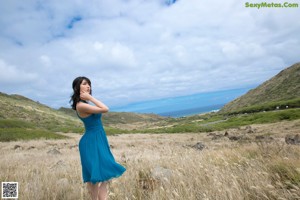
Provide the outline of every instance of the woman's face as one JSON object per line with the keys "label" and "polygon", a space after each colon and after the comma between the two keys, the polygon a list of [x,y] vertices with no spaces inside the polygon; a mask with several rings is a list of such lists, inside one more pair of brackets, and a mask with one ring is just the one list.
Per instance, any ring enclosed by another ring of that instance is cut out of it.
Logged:
{"label": "woman's face", "polygon": [[80,85],[80,92],[88,92],[90,95],[91,88],[88,82],[86,82],[88,81],[84,79]]}

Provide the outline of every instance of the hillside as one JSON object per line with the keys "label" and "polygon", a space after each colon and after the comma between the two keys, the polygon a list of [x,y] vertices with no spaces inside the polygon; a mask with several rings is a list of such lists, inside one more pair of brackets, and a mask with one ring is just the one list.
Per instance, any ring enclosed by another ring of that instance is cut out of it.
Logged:
{"label": "hillside", "polygon": [[[284,120],[290,121],[299,119],[300,115],[299,108],[291,108],[275,112],[261,112],[250,115],[228,115],[228,113],[210,113],[181,118],[166,118],[151,114],[121,113],[113,112],[104,114],[103,117],[106,133],[109,135],[113,134],[134,133],[193,133],[208,132],[254,124],[272,123]],[[0,111],[0,141],[30,140],[41,139],[59,139],[70,135],[65,133],[83,133],[84,129],[81,121],[79,120],[74,111],[68,108],[63,108],[56,110],[22,96],[16,95],[9,95],[0,93],[0,105],[2,108]]]}
{"label": "hillside", "polygon": [[[1,108],[0,113],[0,128],[3,132],[2,128],[27,128],[43,130],[54,132],[70,132],[83,133],[83,124],[76,115],[74,110],[67,108],[60,108],[59,111],[20,95],[10,95],[0,92],[0,104]],[[151,114],[122,113],[115,112],[110,112],[103,115],[103,122],[108,133],[117,131],[122,132],[120,129],[127,129],[139,127],[143,127],[148,124],[158,122],[164,118],[157,115]]]}
{"label": "hillside", "polygon": [[273,77],[256,88],[251,90],[244,95],[230,102],[224,106],[221,110],[221,112],[231,112],[247,107],[260,105],[272,102],[285,101],[300,98],[300,63],[297,63],[283,70],[275,76]]}
{"label": "hillside", "polygon": [[[104,124],[109,126],[112,125],[112,126],[116,125],[132,123],[140,123],[157,122],[163,119],[165,119],[166,118],[155,114],[143,114],[127,112],[109,112],[104,114],[102,119]],[[64,113],[77,118],[76,113],[75,111],[70,108],[66,108],[62,107],[58,110]]]}
{"label": "hillside", "polygon": [[27,98],[20,95],[8,95],[4,93],[0,93],[0,104],[1,108],[0,113],[0,118],[4,124],[4,120],[15,120],[15,123],[24,123],[31,124],[30,126],[41,128],[47,130],[60,132],[61,131],[73,131],[82,127],[81,122],[77,119],[68,115],[63,112],[56,110]]}

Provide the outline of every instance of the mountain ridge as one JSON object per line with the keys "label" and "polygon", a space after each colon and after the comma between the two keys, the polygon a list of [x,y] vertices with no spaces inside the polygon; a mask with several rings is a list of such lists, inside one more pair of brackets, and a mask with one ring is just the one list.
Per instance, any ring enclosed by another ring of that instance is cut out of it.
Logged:
{"label": "mountain ridge", "polygon": [[223,112],[231,112],[243,108],[266,103],[270,102],[274,102],[278,101],[295,99],[300,97],[300,63],[296,63],[291,66],[284,69],[274,76],[257,87],[248,91],[247,93],[241,96],[226,104],[220,111]]}

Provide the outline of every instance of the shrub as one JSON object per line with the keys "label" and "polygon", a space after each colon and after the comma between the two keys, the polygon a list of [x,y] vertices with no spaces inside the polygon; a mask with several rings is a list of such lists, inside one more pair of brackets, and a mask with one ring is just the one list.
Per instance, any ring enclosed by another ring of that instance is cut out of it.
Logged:
{"label": "shrub", "polygon": [[0,119],[0,128],[32,128],[35,126],[31,123],[23,120],[12,119]]}
{"label": "shrub", "polygon": [[23,140],[42,139],[42,138],[49,139],[59,139],[68,138],[65,136],[60,135],[49,131],[40,129],[33,129],[15,128],[1,128],[0,131],[0,141],[6,142],[11,141]]}

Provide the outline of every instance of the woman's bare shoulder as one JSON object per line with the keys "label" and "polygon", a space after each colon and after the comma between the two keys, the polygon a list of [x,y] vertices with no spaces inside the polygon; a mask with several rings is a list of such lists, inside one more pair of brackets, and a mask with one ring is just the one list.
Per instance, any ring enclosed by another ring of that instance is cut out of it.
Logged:
{"label": "woman's bare shoulder", "polygon": [[76,110],[80,110],[85,108],[88,104],[85,102],[79,101],[76,105]]}

